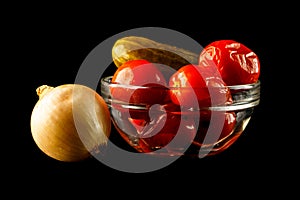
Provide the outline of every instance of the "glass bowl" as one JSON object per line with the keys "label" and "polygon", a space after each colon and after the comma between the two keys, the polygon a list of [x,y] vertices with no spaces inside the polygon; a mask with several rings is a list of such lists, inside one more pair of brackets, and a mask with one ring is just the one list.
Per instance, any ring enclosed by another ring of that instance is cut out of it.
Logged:
{"label": "glass bowl", "polygon": [[[161,156],[196,156],[201,157],[214,155],[223,151],[232,145],[239,137],[245,129],[250,119],[255,107],[259,104],[260,98],[260,81],[253,84],[228,86],[232,97],[232,102],[229,104],[219,104],[211,106],[202,106],[199,104],[193,107],[185,107],[174,103],[170,99],[170,92],[176,92],[177,88],[173,88],[159,87],[155,85],[142,86],[122,85],[111,82],[112,76],[109,76],[101,78],[101,95],[107,103],[110,111],[113,124],[120,135],[129,145],[135,149],[137,153],[146,153]],[[184,89],[191,90],[189,87]],[[114,91],[119,90],[118,92],[113,93]]]}

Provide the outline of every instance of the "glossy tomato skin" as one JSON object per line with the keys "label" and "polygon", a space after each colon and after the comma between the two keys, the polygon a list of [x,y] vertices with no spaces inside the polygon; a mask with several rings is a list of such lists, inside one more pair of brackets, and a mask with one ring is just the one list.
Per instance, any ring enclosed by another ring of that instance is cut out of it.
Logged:
{"label": "glossy tomato skin", "polygon": [[116,100],[122,101],[127,103],[142,104],[150,104],[162,103],[168,96],[167,87],[167,83],[163,75],[156,65],[145,60],[131,60],[126,62],[121,66],[117,69],[112,78],[112,83],[116,83],[115,87],[112,87],[111,90],[112,97]]}
{"label": "glossy tomato skin", "polygon": [[199,59],[199,64],[206,66],[216,66],[221,74],[222,78],[227,85],[235,85],[255,83],[258,79],[260,75],[260,62],[257,54],[245,45],[234,40],[219,40],[211,43],[206,46],[200,54]]}
{"label": "glossy tomato skin", "polygon": [[200,107],[208,107],[212,105],[223,105],[232,103],[232,99],[230,91],[220,76],[218,70],[214,67],[208,67],[201,65],[188,64],[188,65],[181,67],[178,71],[173,74],[169,80],[170,94],[171,100],[176,104],[188,108],[192,107],[196,108]]}
{"label": "glossy tomato skin", "polygon": [[[182,116],[181,114],[177,113],[170,112],[166,110],[166,112],[160,115],[155,117],[148,123],[144,127],[140,134],[142,137],[140,141],[151,148],[151,151],[159,149],[166,147],[166,151],[180,151],[180,150],[184,151],[185,147],[188,147],[192,142],[195,136],[197,131],[195,122],[191,119]],[[174,139],[176,136],[176,140]]]}
{"label": "glossy tomato skin", "polygon": [[[213,144],[223,139],[231,134],[234,130],[234,129],[237,122],[236,116],[237,117],[235,112],[226,111],[228,112],[220,111],[211,111],[205,110],[207,111],[200,111],[200,119],[196,119],[199,123],[199,127],[197,131],[197,134],[194,141],[194,144],[198,144],[200,146],[203,144]],[[208,132],[209,126],[213,126],[210,132]],[[211,119],[212,115],[214,115],[214,120]],[[221,126],[216,128],[216,125]],[[216,130],[221,130],[221,132],[220,132]]]}

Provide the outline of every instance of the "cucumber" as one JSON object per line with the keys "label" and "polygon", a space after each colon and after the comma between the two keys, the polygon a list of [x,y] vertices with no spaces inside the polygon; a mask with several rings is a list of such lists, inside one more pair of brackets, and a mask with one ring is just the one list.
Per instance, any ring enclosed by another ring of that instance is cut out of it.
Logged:
{"label": "cucumber", "polygon": [[168,66],[175,70],[177,70],[181,67],[188,64],[197,64],[199,55],[195,53],[188,50],[167,44],[157,42],[148,38],[137,36],[127,36],[117,40],[114,44],[112,50],[112,56],[114,64],[119,67],[127,61],[132,60],[143,59],[147,60],[152,63],[156,63]]}

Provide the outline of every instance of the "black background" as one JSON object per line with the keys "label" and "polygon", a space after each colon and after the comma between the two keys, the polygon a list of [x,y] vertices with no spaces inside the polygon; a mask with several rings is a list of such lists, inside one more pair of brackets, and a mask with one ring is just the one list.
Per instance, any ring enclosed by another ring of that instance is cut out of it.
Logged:
{"label": "black background", "polygon": [[[6,115],[3,125],[3,173],[5,185],[12,189],[31,188],[24,193],[34,195],[36,188],[42,189],[50,195],[62,192],[68,195],[82,193],[101,197],[111,189],[110,195],[122,195],[127,198],[159,197],[163,194],[170,195],[178,194],[189,195],[205,195],[235,196],[238,191],[243,191],[243,197],[264,195],[283,194],[290,195],[291,189],[286,190],[292,180],[298,177],[295,152],[297,148],[292,143],[298,130],[293,128],[291,120],[286,111],[286,96],[294,96],[286,91],[294,91],[289,87],[285,89],[286,84],[295,82],[291,75],[291,71],[287,72],[288,59],[282,59],[287,51],[292,39],[292,32],[289,27],[276,11],[265,13],[267,8],[251,5],[247,5],[253,9],[245,10],[247,6],[222,8],[216,10],[206,6],[190,11],[191,3],[185,11],[182,7],[174,10],[170,8],[155,7],[146,12],[144,8],[134,9],[99,4],[76,8],[70,6],[26,5],[26,9],[22,5],[9,7],[12,11],[5,14],[4,42],[8,44],[4,56],[5,70],[2,74],[4,95],[2,99]],[[89,52],[105,39],[120,32],[139,27],[161,27],[176,30],[189,36],[204,46],[215,40],[222,39],[233,39],[244,44],[257,53],[261,62],[261,102],[255,109],[253,116],[243,134],[234,145],[219,155],[197,159],[180,158],[170,165],[162,169],[147,173],[128,173],[113,169],[92,158],[79,163],[65,163],[52,159],[41,152],[33,141],[30,130],[30,116],[33,108],[38,99],[35,90],[39,85],[46,84],[55,86],[67,83],[73,83],[78,69]],[[201,12],[209,9],[211,12]],[[102,13],[107,9],[108,13]]]}

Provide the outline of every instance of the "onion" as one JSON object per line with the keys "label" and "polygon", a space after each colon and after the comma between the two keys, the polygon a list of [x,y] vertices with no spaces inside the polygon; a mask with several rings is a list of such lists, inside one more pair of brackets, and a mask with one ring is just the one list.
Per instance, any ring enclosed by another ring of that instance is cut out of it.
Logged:
{"label": "onion", "polygon": [[86,86],[78,84],[65,84],[55,87],[44,85],[38,87],[36,91],[39,98],[32,111],[30,125],[33,138],[38,147],[47,155],[57,160],[69,162],[81,161],[101,151],[101,147],[106,147],[111,130],[110,114],[107,105],[101,96],[94,90]]}

